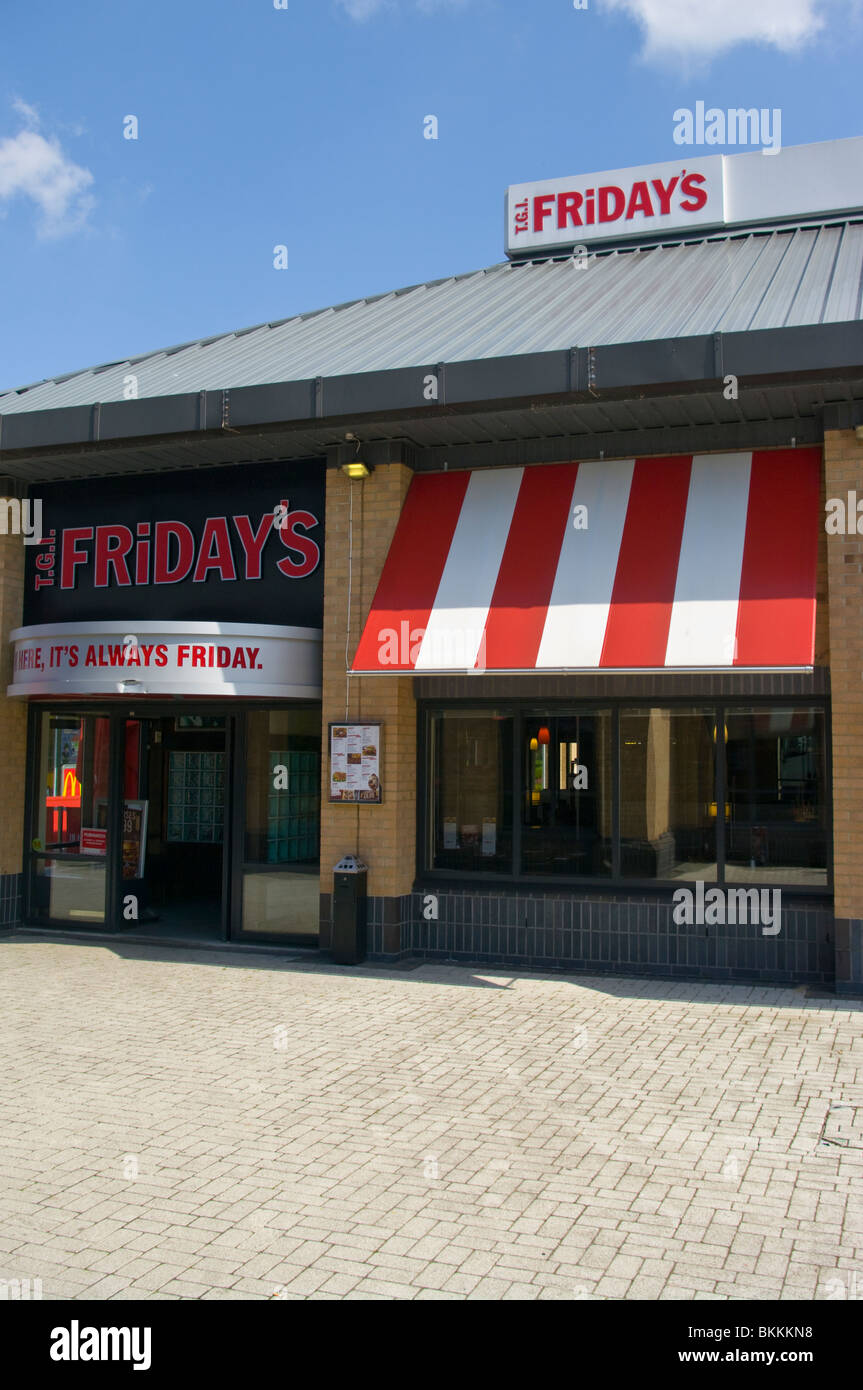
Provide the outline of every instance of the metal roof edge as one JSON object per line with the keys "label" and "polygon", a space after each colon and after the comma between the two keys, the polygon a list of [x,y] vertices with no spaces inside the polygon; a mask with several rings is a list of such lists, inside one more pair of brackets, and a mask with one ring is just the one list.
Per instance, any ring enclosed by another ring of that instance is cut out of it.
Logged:
{"label": "metal roof edge", "polygon": [[396,289],[358,297],[332,305],[328,305],[237,329],[207,335],[201,338],[188,340],[166,347],[160,347],[115,360],[59,373],[21,386],[0,388],[0,415],[4,397],[25,395],[38,387],[63,383],[77,377],[95,376],[118,366],[133,366],[152,359],[171,356],[194,347],[204,348],[267,329],[275,329],[294,322],[298,323],[330,313],[334,314],[358,306],[372,304],[388,298],[394,298],[422,289],[428,289],[501,270],[510,270],[513,264],[507,259],[488,266],[411,284]]}
{"label": "metal roof edge", "polygon": [[582,395],[587,399],[641,392],[660,394],[721,382],[729,372],[747,383],[829,372],[860,375],[863,370],[863,321],[853,321],[639,341],[407,367],[254,386],[9,414],[0,414],[0,455],[44,448],[157,438],[164,435],[241,430],[260,425],[314,423],[335,419],[445,411],[450,414],[497,403],[509,409],[521,402]]}

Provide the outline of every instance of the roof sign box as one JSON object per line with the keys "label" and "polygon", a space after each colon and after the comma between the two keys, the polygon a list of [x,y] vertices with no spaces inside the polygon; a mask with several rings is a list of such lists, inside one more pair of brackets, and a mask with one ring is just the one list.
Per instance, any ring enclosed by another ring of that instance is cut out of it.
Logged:
{"label": "roof sign box", "polygon": [[511,257],[595,242],[658,235],[671,231],[770,222],[827,213],[863,209],[863,136],[786,148],[768,160],[760,150],[734,155],[713,155],[510,186],[506,195],[506,253]]}
{"label": "roof sign box", "polygon": [[507,252],[511,255],[530,250],[652,232],[667,228],[722,222],[724,205],[722,156],[714,155],[692,161],[664,163],[516,186],[507,191]]}

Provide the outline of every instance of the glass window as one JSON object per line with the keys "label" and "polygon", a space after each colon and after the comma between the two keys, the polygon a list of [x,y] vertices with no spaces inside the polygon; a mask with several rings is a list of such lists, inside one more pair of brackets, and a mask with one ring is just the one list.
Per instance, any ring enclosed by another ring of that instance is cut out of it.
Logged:
{"label": "glass window", "polygon": [[716,838],[716,755],[717,723],[715,710],[699,708],[622,709],[620,725],[620,798],[621,875],[632,878],[717,881]]}
{"label": "glass window", "polygon": [[318,935],[320,928],[320,878],[318,872],[301,871],[297,869],[244,875],[242,931],[254,934],[295,937],[313,937]]}
{"label": "glass window", "polygon": [[252,711],[248,714],[245,848],[244,861],[253,864],[303,863],[317,866],[319,855],[321,723],[320,709],[285,708],[277,710]]}
{"label": "glass window", "polygon": [[480,872],[511,872],[512,834],[512,755],[513,717],[492,710],[445,712],[431,720],[432,810],[430,819],[431,863],[434,868],[468,870]]}
{"label": "glass window", "polygon": [[727,714],[726,753],[729,823],[727,832],[726,877],[730,881],[822,885],[827,885],[826,756],[825,711],[808,707],[775,707],[734,711]]}
{"label": "glass window", "polygon": [[43,711],[39,718],[38,749],[31,843],[33,852],[33,915],[52,920],[86,923],[105,921],[105,905],[110,727],[108,717]]}
{"label": "glass window", "polygon": [[266,866],[268,872],[244,872],[242,930],[247,933],[286,936],[311,936],[319,932],[320,851],[321,707],[291,707],[249,712],[247,719],[246,779],[246,820],[244,834],[244,859],[246,866]]}
{"label": "glass window", "polygon": [[80,925],[105,922],[106,872],[104,858],[57,859],[40,857],[34,863],[34,892],[33,915],[46,920],[67,922]]}
{"label": "glass window", "polygon": [[[620,880],[770,882],[827,887],[828,879],[826,710],[818,707],[644,706],[540,711],[515,704],[491,709],[435,711],[429,718],[430,814],[426,866],[433,869],[510,873],[526,878],[554,876],[570,879],[611,880],[619,854]],[[512,814],[517,797],[519,847],[513,864]],[[719,806],[718,788],[724,755],[726,792]]]}
{"label": "glass window", "polygon": [[522,822],[521,872],[608,878],[612,871],[612,716],[609,710],[550,717],[528,716],[523,725],[524,796]]}

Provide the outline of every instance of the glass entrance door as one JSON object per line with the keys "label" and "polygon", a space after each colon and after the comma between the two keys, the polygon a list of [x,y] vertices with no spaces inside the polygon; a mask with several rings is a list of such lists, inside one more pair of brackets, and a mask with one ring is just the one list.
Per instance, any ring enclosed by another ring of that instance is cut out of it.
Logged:
{"label": "glass entrance door", "polygon": [[57,709],[37,711],[32,718],[29,760],[31,779],[28,843],[28,921],[141,932],[173,938],[216,941],[227,937],[229,790],[228,745],[234,720],[232,715],[105,713]]}
{"label": "glass entrance door", "polygon": [[30,911],[33,918],[83,926],[104,925],[106,920],[107,867],[110,832],[108,821],[110,750],[110,717],[46,711],[38,715],[37,752],[31,823],[31,882]]}
{"label": "glass entrance door", "polygon": [[245,814],[232,934],[239,938],[269,941],[288,939],[297,944],[316,944],[319,935],[320,913],[320,840],[321,706],[288,706],[277,709],[249,711],[246,721],[243,764],[245,787]]}
{"label": "glass entrance door", "polygon": [[321,706],[287,703],[277,707],[252,707],[219,713],[141,702],[108,711],[42,707],[32,711],[28,762],[30,782],[27,842],[27,921],[140,933],[160,940],[214,942],[228,939],[313,945],[319,936],[320,862]]}
{"label": "glass entrance door", "polygon": [[228,754],[229,716],[180,715],[126,721],[126,786],[136,797],[125,805],[133,809],[128,818],[134,832],[143,815],[146,829],[139,861],[135,864],[137,845],[131,844],[122,871],[141,898],[141,919],[155,935],[207,940],[223,939],[226,933],[226,847],[228,839]]}

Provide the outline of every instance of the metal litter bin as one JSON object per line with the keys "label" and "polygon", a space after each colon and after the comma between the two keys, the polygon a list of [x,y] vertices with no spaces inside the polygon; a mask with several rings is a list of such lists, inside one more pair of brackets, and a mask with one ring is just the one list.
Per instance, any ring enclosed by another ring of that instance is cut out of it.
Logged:
{"label": "metal litter bin", "polygon": [[332,904],[332,925],[330,951],[331,960],[335,963],[346,965],[355,965],[362,962],[366,955],[366,945],[367,865],[355,855],[346,855],[334,866],[334,882]]}

